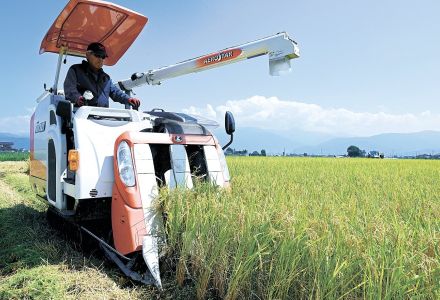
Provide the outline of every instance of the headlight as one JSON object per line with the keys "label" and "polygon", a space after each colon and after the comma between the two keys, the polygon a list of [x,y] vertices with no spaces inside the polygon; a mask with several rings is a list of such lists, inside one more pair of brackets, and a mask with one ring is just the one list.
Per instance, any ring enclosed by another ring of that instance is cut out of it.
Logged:
{"label": "headlight", "polygon": [[128,145],[125,141],[123,141],[119,144],[117,154],[117,158],[119,173],[120,178],[124,184],[128,187],[131,187],[135,185],[135,181],[134,172],[131,153],[130,147]]}

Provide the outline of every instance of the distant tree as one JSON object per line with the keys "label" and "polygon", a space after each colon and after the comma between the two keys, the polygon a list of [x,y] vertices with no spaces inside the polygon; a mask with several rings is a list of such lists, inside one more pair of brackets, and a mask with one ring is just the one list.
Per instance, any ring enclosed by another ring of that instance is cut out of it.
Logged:
{"label": "distant tree", "polygon": [[264,148],[263,150],[262,148],[260,156],[261,155],[262,156],[266,156],[266,152]]}
{"label": "distant tree", "polygon": [[260,156],[259,152],[257,151],[253,151],[253,152],[248,155],[250,156]]}
{"label": "distant tree", "polygon": [[235,150],[229,147],[225,150],[225,155],[233,155],[235,151],[233,151]]}
{"label": "distant tree", "polygon": [[352,145],[347,148],[347,155],[350,157],[361,157],[365,156],[365,151],[362,150],[357,147],[357,146]]}
{"label": "distant tree", "polygon": [[248,155],[248,151],[245,149],[241,151],[241,155],[246,156]]}

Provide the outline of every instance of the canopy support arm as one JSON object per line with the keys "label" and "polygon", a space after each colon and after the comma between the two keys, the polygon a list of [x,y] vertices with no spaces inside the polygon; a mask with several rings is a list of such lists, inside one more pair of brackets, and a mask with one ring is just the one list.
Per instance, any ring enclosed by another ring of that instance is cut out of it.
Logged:
{"label": "canopy support arm", "polygon": [[54,95],[56,95],[58,90],[57,91],[58,87],[59,75],[60,73],[63,55],[65,55],[67,49],[65,47],[61,47],[59,51],[59,55],[58,60],[56,71],[54,84],[52,88]]}

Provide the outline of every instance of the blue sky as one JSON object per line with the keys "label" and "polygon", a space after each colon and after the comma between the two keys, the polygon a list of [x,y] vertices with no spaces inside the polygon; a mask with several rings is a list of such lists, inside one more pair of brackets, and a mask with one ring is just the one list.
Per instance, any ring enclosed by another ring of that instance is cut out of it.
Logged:
{"label": "blue sky", "polygon": [[[236,116],[237,126],[320,132],[335,135],[369,135],[385,132],[409,132],[423,130],[440,130],[440,2],[432,0],[410,1],[327,1],[323,0],[307,1],[274,0],[270,1],[233,0],[215,1],[143,1],[115,0],[114,2],[146,15],[150,20],[139,37],[116,66],[105,68],[115,81],[127,78],[134,72],[149,70],[284,31],[298,42],[302,56],[292,62],[293,69],[290,74],[280,77],[270,77],[268,73],[268,60],[263,57],[221,68],[169,80],[160,86],[144,86],[135,91],[142,102],[143,111],[158,107],[173,111],[186,111],[220,119],[223,110],[232,110]],[[2,46],[0,50],[3,59],[0,74],[0,83],[3,91],[2,108],[0,112],[0,132],[27,132],[27,121],[35,105],[35,100],[43,91],[43,82],[52,85],[56,66],[57,54],[38,54],[41,40],[67,1],[51,0],[9,1],[2,4],[0,15]],[[79,62],[78,58],[69,58],[61,77],[63,82],[68,65]]]}

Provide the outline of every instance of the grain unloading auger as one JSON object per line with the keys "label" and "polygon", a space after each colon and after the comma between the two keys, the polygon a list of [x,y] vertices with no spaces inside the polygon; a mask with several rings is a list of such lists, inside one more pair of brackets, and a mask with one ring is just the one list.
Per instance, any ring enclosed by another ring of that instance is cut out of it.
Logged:
{"label": "grain unloading auger", "polygon": [[[40,52],[54,52],[59,54],[54,86],[37,99],[37,106],[31,120],[30,129],[31,145],[30,182],[37,195],[49,204],[48,215],[79,228],[97,240],[108,258],[114,261],[126,275],[134,280],[161,288],[159,261],[161,250],[165,237],[161,212],[153,205],[160,187],[177,188],[193,188],[193,180],[204,180],[221,187],[229,187],[229,174],[223,152],[217,140],[208,129],[215,122],[181,113],[166,112],[162,110],[139,112],[128,108],[120,109],[85,106],[76,109],[64,98],[63,91],[58,89],[58,80],[63,56],[70,55],[84,57],[87,44],[98,41],[105,45],[109,56],[105,64],[114,65],[134,41],[147,21],[146,17],[120,6],[107,2],[95,0],[71,0],[55,21],[42,41]],[[276,75],[290,69],[290,60],[299,56],[298,46],[284,32],[273,36],[192,59],[170,66],[134,74],[128,79],[119,82],[119,86],[129,94],[134,88],[144,84],[156,85],[167,79],[224,65],[268,54],[271,75]],[[226,113],[225,120],[226,132],[231,135],[235,129],[232,114]]]}
{"label": "grain unloading auger", "polygon": [[187,60],[170,66],[148,71],[144,73],[134,73],[131,78],[120,82],[121,88],[128,91],[143,84],[156,85],[167,79],[191,73],[198,72],[232,63],[265,55],[269,55],[269,67],[271,75],[278,75],[291,70],[290,60],[299,57],[299,50],[295,42],[288,37],[287,33],[283,32],[272,36],[248,43],[230,48],[203,56]]}

